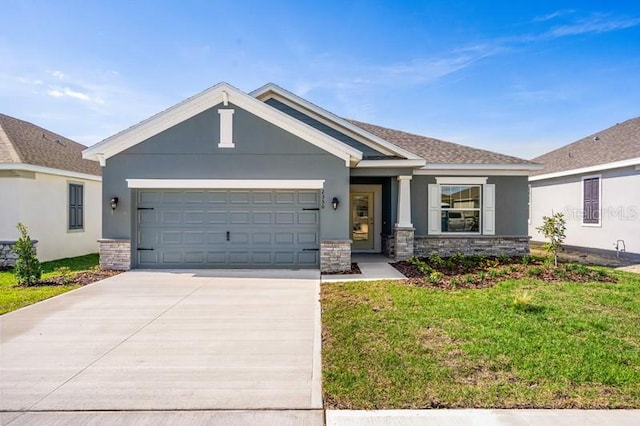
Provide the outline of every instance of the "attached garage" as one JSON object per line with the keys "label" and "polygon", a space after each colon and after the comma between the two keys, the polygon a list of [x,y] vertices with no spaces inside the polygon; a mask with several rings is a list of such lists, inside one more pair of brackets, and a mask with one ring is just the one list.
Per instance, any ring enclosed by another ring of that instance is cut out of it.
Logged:
{"label": "attached garage", "polygon": [[319,223],[320,191],[315,189],[304,190],[278,189],[138,189],[136,197],[137,201],[136,240],[137,267],[144,268],[319,268]]}

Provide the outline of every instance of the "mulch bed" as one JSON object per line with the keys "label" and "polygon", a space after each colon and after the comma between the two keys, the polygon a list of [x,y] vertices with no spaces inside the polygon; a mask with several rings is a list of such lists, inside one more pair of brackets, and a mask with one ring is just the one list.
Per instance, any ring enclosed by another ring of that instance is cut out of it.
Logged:
{"label": "mulch bed", "polygon": [[332,272],[323,272],[322,275],[346,275],[357,274],[361,274],[361,271],[357,263],[351,263],[351,269],[346,271]]}
{"label": "mulch bed", "polygon": [[435,273],[423,273],[417,265],[406,261],[391,263],[397,270],[407,277],[406,283],[413,286],[446,289],[473,288],[486,288],[509,279],[536,279],[547,282],[605,282],[616,283],[617,279],[603,272],[580,266],[561,263],[556,267],[547,265],[539,259],[533,259],[527,264],[522,264],[522,258],[516,257],[507,259],[487,258],[480,264],[471,264],[454,263],[446,267],[442,265],[434,266],[429,263],[428,259],[420,259],[432,268]]}
{"label": "mulch bed", "polygon": [[35,284],[28,285],[28,287],[41,286],[79,285],[83,286],[122,273],[122,271],[100,269],[92,272],[81,272],[73,275],[72,280],[65,280],[65,278],[61,276],[50,277]]}

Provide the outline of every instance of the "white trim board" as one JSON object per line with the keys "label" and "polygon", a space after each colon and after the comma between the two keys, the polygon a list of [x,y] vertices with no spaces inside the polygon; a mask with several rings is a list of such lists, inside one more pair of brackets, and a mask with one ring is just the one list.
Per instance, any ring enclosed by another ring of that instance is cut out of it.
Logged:
{"label": "white trim board", "polygon": [[102,177],[100,176],[76,172],[40,166],[18,163],[10,163],[8,164],[0,164],[0,170],[7,170],[26,171],[46,174],[67,177],[77,179],[96,181],[102,181]]}
{"label": "white trim board", "polygon": [[232,104],[249,112],[344,160],[347,166],[362,159],[362,153],[346,144],[321,132],[306,124],[297,120],[226,83],[222,82],[163,111],[131,127],[92,146],[83,151],[83,158],[98,161],[101,155],[107,159],[194,116],[219,104],[224,103],[225,98]]}
{"label": "white trim board", "polygon": [[126,179],[129,188],[144,189],[322,189],[324,185],[325,180],[265,180],[267,179],[253,180],[217,179]]}
{"label": "white trim board", "polygon": [[636,166],[636,171],[640,165],[640,157],[631,159],[608,163],[605,163],[598,165],[563,171],[533,176],[529,177],[529,181],[536,181],[579,174],[591,173],[617,168]]}
{"label": "white trim board", "polygon": [[487,177],[436,177],[436,183],[440,185],[483,185],[487,183]]}

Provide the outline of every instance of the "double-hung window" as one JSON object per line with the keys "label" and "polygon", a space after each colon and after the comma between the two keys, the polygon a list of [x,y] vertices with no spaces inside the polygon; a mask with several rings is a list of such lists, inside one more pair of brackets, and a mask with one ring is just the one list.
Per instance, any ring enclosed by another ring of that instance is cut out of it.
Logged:
{"label": "double-hung window", "polygon": [[473,177],[437,177],[436,184],[428,185],[428,202],[429,206],[428,229],[428,234],[474,234],[491,235],[495,234],[495,185],[486,183],[487,178]]}
{"label": "double-hung window", "polygon": [[84,214],[84,195],[83,191],[84,187],[82,184],[78,184],[70,183],[68,186],[68,230],[80,230],[84,229],[83,212]]}

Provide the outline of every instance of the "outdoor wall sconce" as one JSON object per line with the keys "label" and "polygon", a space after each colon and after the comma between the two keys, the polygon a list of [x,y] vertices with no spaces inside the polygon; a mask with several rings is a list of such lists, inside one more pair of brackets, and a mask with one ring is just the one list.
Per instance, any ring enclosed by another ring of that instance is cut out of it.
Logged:
{"label": "outdoor wall sconce", "polygon": [[334,210],[337,210],[339,203],[339,201],[337,197],[333,197],[332,202],[332,206]]}
{"label": "outdoor wall sconce", "polygon": [[118,197],[113,197],[110,201],[110,205],[112,210],[115,210],[117,208],[118,202]]}

